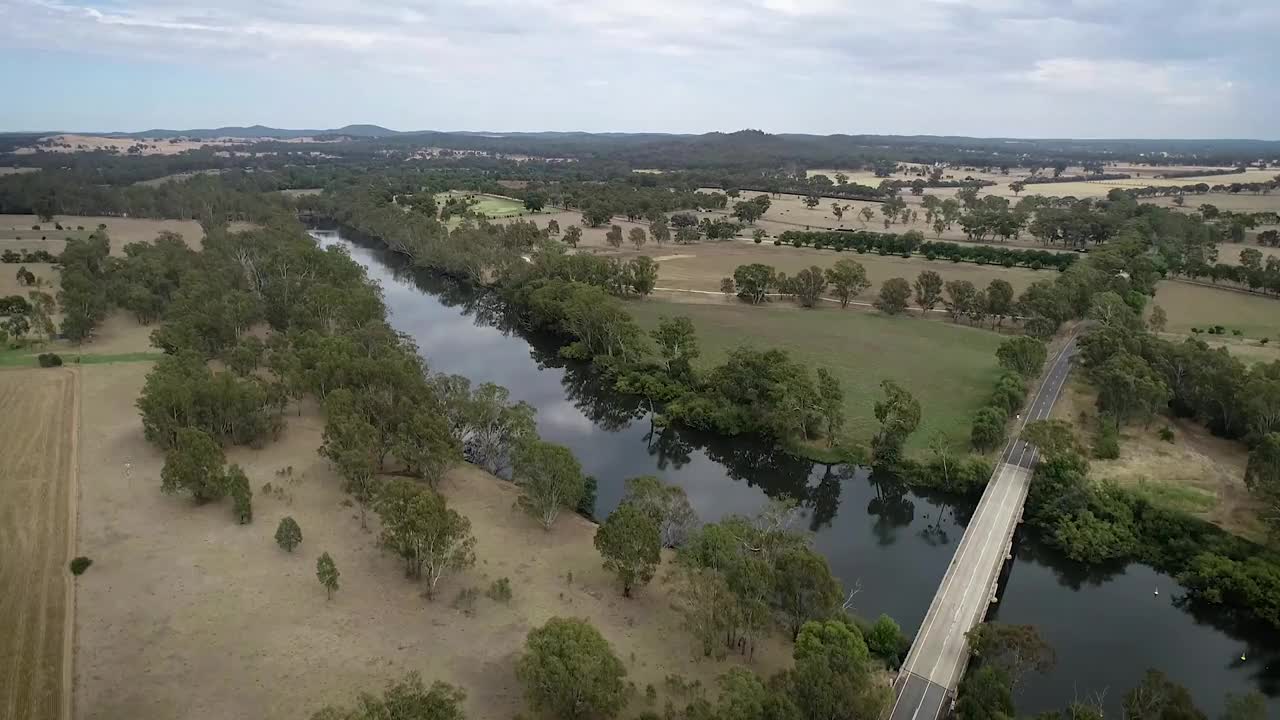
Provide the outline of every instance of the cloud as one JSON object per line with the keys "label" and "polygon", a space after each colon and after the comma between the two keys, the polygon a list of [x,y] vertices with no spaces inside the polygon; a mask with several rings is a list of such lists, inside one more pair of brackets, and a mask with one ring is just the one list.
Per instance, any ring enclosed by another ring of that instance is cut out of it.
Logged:
{"label": "cloud", "polygon": [[1081,93],[1101,95],[1116,94],[1146,98],[1152,101],[1170,105],[1192,105],[1227,102],[1234,85],[1230,80],[1219,78],[1201,68],[1183,66],[1176,64],[1155,64],[1130,60],[1099,60],[1083,58],[1052,58],[1035,62],[1035,67],[1022,75],[1026,80],[1051,92]]}
{"label": "cloud", "polygon": [[[1273,40],[1280,31],[1280,4],[1270,0],[1126,0],[918,0],[906,4],[847,0],[518,0],[365,0],[360,3],[293,0],[0,0],[0,47],[64,55],[88,62],[86,56],[217,69],[250,86],[286,73],[334,84],[335,97],[359,96],[375,122],[411,127],[700,131],[765,126],[778,131],[917,132],[1036,135],[1062,133],[1054,118],[1083,124],[1075,134],[1113,134],[1112,128],[1141,126],[1141,117],[1116,117],[1114,97],[1139,113],[1137,99],[1175,114],[1155,119],[1156,129],[1231,134],[1266,126],[1258,116],[1276,108]],[[389,97],[388,87],[431,79],[431,97]],[[1093,115],[1051,112],[1061,105],[1091,108]]]}

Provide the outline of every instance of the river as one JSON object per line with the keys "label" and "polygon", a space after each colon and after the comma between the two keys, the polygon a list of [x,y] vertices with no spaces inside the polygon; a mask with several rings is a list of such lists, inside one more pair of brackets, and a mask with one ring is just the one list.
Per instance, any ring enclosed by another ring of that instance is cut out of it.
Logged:
{"label": "river", "polygon": [[[800,503],[815,545],[847,588],[859,588],[852,601],[856,612],[872,619],[884,612],[892,616],[910,636],[917,630],[974,508],[971,500],[909,490],[895,478],[848,466],[828,466],[800,460],[758,441],[712,437],[671,428],[655,430],[639,405],[597,386],[589,372],[556,356],[552,343],[508,327],[492,296],[474,293],[446,279],[406,269],[400,258],[350,242],[333,231],[316,233],[322,244],[343,244],[383,289],[391,325],[414,338],[432,371],[464,375],[474,383],[497,382],[537,409],[538,430],[544,439],[568,446],[599,484],[595,514],[603,518],[620,501],[624,478],[652,474],[684,488],[702,520],[756,512],[771,498],[791,498]],[[1280,717],[1280,636],[1243,626],[1182,601],[1183,590],[1173,578],[1136,563],[1103,569],[1080,568],[1024,532],[1002,579],[1001,597],[988,619],[1036,625],[1057,652],[1057,666],[1047,675],[1029,675],[1014,697],[1021,716],[1064,707],[1074,699],[1102,696],[1111,717],[1119,717],[1119,701],[1148,668],[1158,668],[1189,689],[1202,709],[1216,718],[1227,694],[1259,689],[1268,695],[1269,716]]]}

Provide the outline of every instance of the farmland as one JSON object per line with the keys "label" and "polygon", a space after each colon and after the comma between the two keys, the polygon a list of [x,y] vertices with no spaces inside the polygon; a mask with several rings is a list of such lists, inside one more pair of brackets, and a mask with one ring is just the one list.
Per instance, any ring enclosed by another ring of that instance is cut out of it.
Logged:
{"label": "farmland", "polygon": [[[111,241],[111,252],[115,255],[122,255],[124,246],[133,242],[150,242],[161,232],[174,232],[182,235],[187,244],[198,249],[204,232],[196,220],[161,220],[96,216],[57,216],[51,222],[42,222],[34,215],[7,215],[0,215],[0,250],[45,250],[56,255],[62,251],[67,238],[86,238],[104,224]],[[230,229],[234,231],[248,227],[248,223],[232,223]],[[59,224],[63,230],[56,229]]]}
{"label": "farmland", "polygon": [[67,370],[0,370],[0,405],[6,409],[0,427],[0,525],[0,639],[0,718],[11,720],[64,717],[69,688],[64,659],[71,640],[67,632],[71,580],[67,568],[74,505],[76,377]]}
{"label": "farmland", "polygon": [[723,361],[729,350],[744,343],[761,348],[783,348],[812,367],[826,367],[842,382],[849,435],[854,441],[867,442],[876,428],[872,405],[881,397],[880,382],[889,378],[910,389],[922,406],[922,424],[907,444],[909,451],[923,451],[933,433],[943,433],[955,447],[967,447],[970,415],[983,405],[999,372],[994,352],[1003,338],[995,333],[949,322],[926,322],[913,317],[895,317],[833,307],[808,310],[780,302],[758,307],[731,301],[680,303],[657,297],[627,305],[630,311],[644,329],[655,328],[662,316],[687,315],[695,324],[702,350],[700,366],[706,368]]}
{"label": "farmland", "polygon": [[[436,194],[435,199],[437,204],[443,206],[447,199],[460,197],[472,200],[469,206],[470,210],[489,219],[503,219],[519,217],[530,213],[519,200],[493,195],[469,193],[458,191]],[[449,227],[456,227],[461,221],[461,217],[455,216],[449,220]]]}
{"label": "farmland", "polygon": [[1024,268],[1012,268],[937,260],[930,261],[920,256],[904,258],[898,256],[854,253],[739,242],[705,242],[697,245],[669,247],[666,255],[657,255],[660,286],[684,289],[719,290],[721,278],[732,276],[735,268],[740,265],[754,263],[768,264],[789,275],[811,266],[830,267],[842,259],[853,260],[863,265],[872,284],[866,295],[875,294],[883,281],[893,277],[903,277],[911,281],[923,270],[937,271],[945,280],[968,280],[983,288],[996,278],[1007,280],[1017,293],[1038,279],[1052,279],[1057,273],[1047,270],[1035,271]]}
{"label": "farmland", "polygon": [[1272,342],[1280,341],[1280,302],[1273,298],[1242,292],[1176,281],[1160,282],[1153,302],[1164,309],[1168,318],[1168,332],[1191,334],[1192,328],[1207,328],[1218,324],[1230,330],[1241,330],[1245,337],[1256,340],[1269,336]]}

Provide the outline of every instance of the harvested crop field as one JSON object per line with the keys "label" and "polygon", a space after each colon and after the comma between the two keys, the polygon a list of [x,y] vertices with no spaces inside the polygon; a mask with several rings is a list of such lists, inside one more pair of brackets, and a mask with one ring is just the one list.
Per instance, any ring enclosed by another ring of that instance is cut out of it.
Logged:
{"label": "harvested crop field", "polygon": [[0,425],[0,537],[0,713],[0,720],[44,720],[65,717],[69,654],[68,617],[71,579],[67,568],[69,539],[73,531],[76,438],[76,376],[69,370],[0,370],[0,407],[5,408]]}
{"label": "harvested crop field", "polygon": [[694,322],[703,353],[698,363],[703,369],[723,361],[729,350],[745,343],[761,349],[782,348],[814,368],[825,367],[840,380],[845,394],[846,432],[854,441],[867,442],[878,427],[871,408],[881,396],[880,381],[891,378],[911,391],[922,405],[922,424],[907,443],[908,451],[922,451],[934,432],[941,432],[957,447],[967,447],[971,416],[985,402],[999,373],[994,351],[1004,338],[995,333],[946,321],[927,321],[915,316],[888,317],[879,313],[833,307],[806,310],[786,301],[757,306],[716,298],[702,302],[676,302],[661,296],[627,304],[629,310],[644,329],[655,328],[662,316],[688,315]]}
{"label": "harvested crop field", "polygon": [[[680,627],[665,569],[633,599],[623,599],[592,544],[595,524],[566,513],[548,533],[515,506],[516,488],[470,466],[457,467],[441,486],[452,507],[470,519],[477,542],[477,566],[442,582],[434,602],[423,598],[423,585],[404,579],[402,561],[379,547],[375,514],[366,532],[332,468],[317,454],[323,423],[313,402],[305,402],[301,417],[289,412],[286,430],[263,449],[228,448],[227,459],[244,467],[255,493],[253,524],[236,525],[227,502],[195,506],[189,499],[160,493],[161,452],[144,441],[134,403],[148,368],[141,363],[84,367],[83,516],[79,553],[95,557],[94,567],[79,581],[76,718],[145,720],[176,718],[305,718],[325,704],[350,703],[358,691],[377,691],[409,670],[465,688],[469,718],[510,718],[525,709],[514,665],[528,631],[556,615],[588,618],[611,642],[638,688],[653,683],[664,698],[664,679],[672,673],[710,686],[734,661],[704,661]],[[777,639],[764,644],[751,667],[768,675],[789,661],[789,644]],[[315,576],[316,557],[327,550],[339,566],[341,587],[329,601]],[[292,555],[277,547],[271,535],[286,514],[300,524],[304,541]],[[506,604],[484,597],[489,584],[509,577],[514,597]],[[467,587],[480,593],[469,611],[454,602]],[[260,491],[267,481],[281,488],[279,496]],[[626,717],[640,713],[643,693]]]}

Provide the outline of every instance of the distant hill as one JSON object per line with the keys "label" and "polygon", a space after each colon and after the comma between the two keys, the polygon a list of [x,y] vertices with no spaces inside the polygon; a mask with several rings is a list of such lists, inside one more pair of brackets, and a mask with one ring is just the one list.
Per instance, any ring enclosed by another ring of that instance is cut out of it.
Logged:
{"label": "distant hill", "polygon": [[178,137],[190,137],[211,138],[215,137],[292,139],[304,137],[331,136],[343,136],[355,138],[378,138],[394,136],[401,133],[380,126],[368,124],[356,124],[334,129],[279,129],[260,125],[178,130],[154,129],[139,132],[83,133],[95,136],[137,139],[145,138],[166,139]]}

